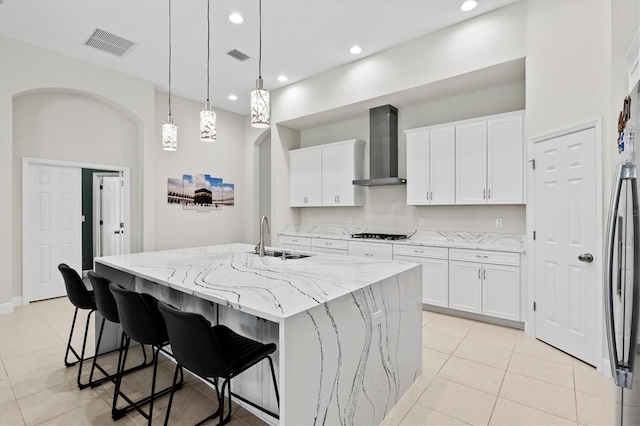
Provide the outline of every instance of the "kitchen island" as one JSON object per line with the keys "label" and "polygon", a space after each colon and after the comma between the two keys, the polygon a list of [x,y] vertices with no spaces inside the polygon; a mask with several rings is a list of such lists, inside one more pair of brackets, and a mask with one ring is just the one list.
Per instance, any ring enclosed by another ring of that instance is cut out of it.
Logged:
{"label": "kitchen island", "polygon": [[[278,348],[274,360],[280,393],[280,409],[276,403],[268,366],[258,365],[233,380],[234,392],[274,412],[279,412],[279,420],[255,410],[250,410],[267,422],[274,424],[379,424],[413,383],[421,375],[421,271],[417,264],[318,254],[300,259],[260,257],[253,253],[253,245],[230,244],[218,246],[162,251],[96,258],[96,272],[126,287],[151,294],[183,310],[201,313],[214,323],[225,324],[241,334],[260,341],[277,343]],[[115,345],[117,338],[114,332],[110,342]]]}

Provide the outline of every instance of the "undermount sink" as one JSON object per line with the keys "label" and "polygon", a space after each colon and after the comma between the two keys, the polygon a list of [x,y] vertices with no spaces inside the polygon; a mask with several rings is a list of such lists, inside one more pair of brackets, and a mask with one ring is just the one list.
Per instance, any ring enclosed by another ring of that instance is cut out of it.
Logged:
{"label": "undermount sink", "polygon": [[[265,257],[271,257],[289,259],[301,259],[313,256],[309,254],[296,253],[292,252],[285,252],[283,257],[283,251],[279,250],[265,250]],[[258,255],[256,254],[258,253],[252,252],[250,253]]]}

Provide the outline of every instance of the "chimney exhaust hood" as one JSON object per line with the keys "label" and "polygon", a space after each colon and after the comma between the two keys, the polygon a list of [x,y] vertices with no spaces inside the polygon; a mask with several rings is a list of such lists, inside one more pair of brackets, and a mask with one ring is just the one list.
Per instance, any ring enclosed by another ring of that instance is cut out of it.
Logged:
{"label": "chimney exhaust hood", "polygon": [[397,177],[398,173],[398,109],[390,105],[386,105],[370,109],[370,151],[369,155],[370,159],[370,179],[353,180],[353,185],[367,186],[402,185],[406,184],[406,179]]}

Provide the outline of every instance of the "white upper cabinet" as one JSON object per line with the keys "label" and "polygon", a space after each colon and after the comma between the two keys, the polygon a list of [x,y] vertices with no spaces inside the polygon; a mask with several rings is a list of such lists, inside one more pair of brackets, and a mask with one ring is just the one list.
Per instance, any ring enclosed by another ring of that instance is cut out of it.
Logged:
{"label": "white upper cabinet", "polygon": [[523,112],[503,114],[467,122],[456,126],[456,204],[523,204]]}
{"label": "white upper cabinet", "polygon": [[322,154],[322,206],[359,206],[364,205],[364,192],[362,187],[353,185],[353,180],[362,178],[363,170],[364,144],[355,140],[345,141],[345,142],[330,144],[321,148]]}
{"label": "white upper cabinet", "polygon": [[523,118],[521,114],[487,120],[487,144],[487,183],[488,187],[487,202],[491,204],[519,204],[523,202]]}
{"label": "white upper cabinet", "polygon": [[362,179],[364,155],[364,143],[356,140],[348,140],[346,141],[290,151],[290,207],[336,206],[360,206],[364,204],[364,195],[363,188],[352,184],[353,179]]}
{"label": "white upper cabinet", "polygon": [[407,205],[454,204],[455,200],[455,126],[449,126],[415,132],[407,132]]}
{"label": "white upper cabinet", "polygon": [[456,204],[486,204],[487,196],[486,180],[487,160],[486,162],[487,144],[486,120],[457,125],[455,129],[456,135],[455,139],[456,159]]}
{"label": "white upper cabinet", "polygon": [[322,155],[320,150],[303,149],[289,152],[290,156],[290,206],[297,207],[320,206],[322,201]]}

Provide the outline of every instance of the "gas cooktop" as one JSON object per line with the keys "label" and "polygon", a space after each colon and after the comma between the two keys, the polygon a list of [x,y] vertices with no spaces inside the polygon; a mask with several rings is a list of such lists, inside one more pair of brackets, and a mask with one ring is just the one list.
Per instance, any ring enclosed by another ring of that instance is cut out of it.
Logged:
{"label": "gas cooktop", "polygon": [[396,233],[376,232],[371,231],[369,232],[365,232],[353,234],[350,236],[353,238],[369,239],[388,240],[400,240],[405,239],[411,236],[413,232],[398,234],[400,233]]}

